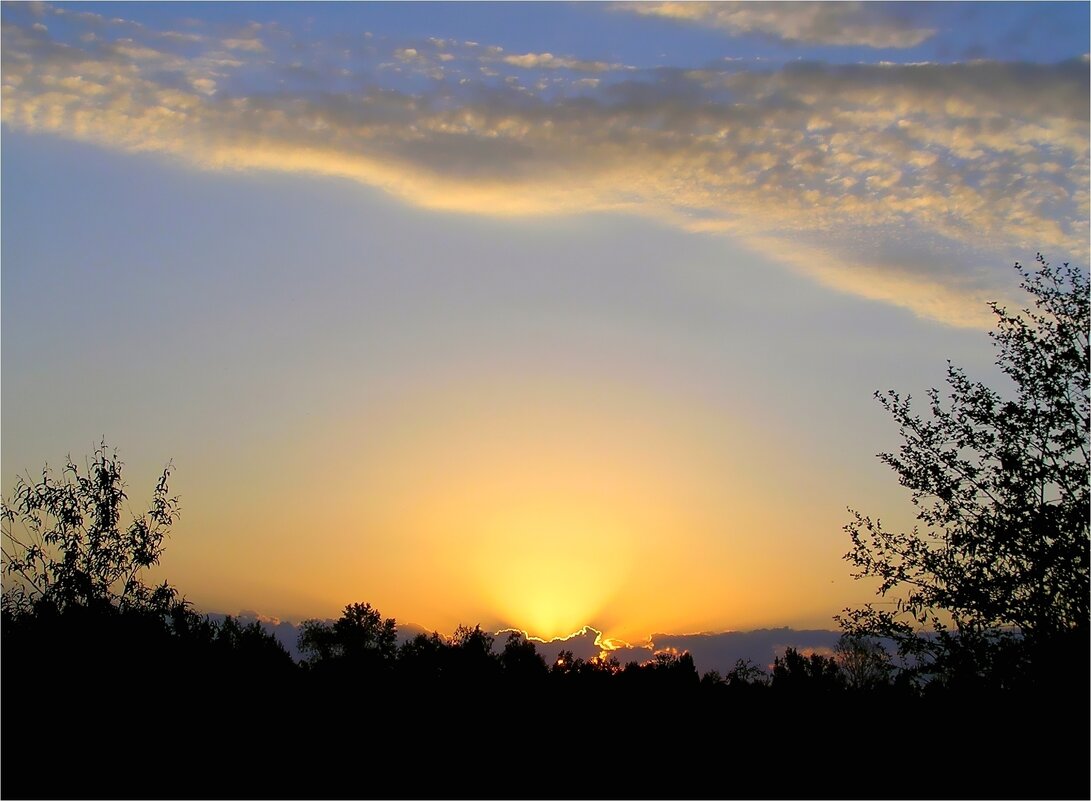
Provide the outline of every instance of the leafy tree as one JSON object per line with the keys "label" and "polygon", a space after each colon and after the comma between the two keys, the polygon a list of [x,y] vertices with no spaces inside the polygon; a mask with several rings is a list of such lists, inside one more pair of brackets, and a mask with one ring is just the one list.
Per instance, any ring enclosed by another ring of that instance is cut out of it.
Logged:
{"label": "leafy tree", "polygon": [[557,656],[550,668],[550,672],[557,675],[566,675],[577,671],[584,664],[584,660],[574,656],[573,652],[567,649],[562,649]]}
{"label": "leafy tree", "polygon": [[996,363],[1013,382],[1005,394],[967,377],[963,370],[947,363],[948,401],[934,388],[928,394],[928,417],[915,415],[910,398],[891,391],[875,396],[898,424],[904,442],[898,452],[879,455],[911,492],[920,525],[907,532],[887,530],[880,521],[851,510],[854,518],[845,528],[853,544],[845,558],[855,566],[855,577],[879,578],[878,595],[895,597],[893,606],[848,610],[838,619],[848,633],[893,638],[900,651],[939,672],[956,669],[985,676],[997,665],[997,653],[1020,651],[1044,665],[1059,643],[1086,652],[1089,614],[1088,529],[1089,489],[1089,298],[1087,277],[1077,268],[1051,266],[1039,253],[1034,270],[1015,265],[1034,304],[1015,314],[991,303],[998,324],[991,337],[998,352]]}
{"label": "leafy tree", "polygon": [[511,631],[508,635],[504,648],[500,655],[500,661],[506,675],[515,680],[534,681],[545,677],[548,673],[548,668],[542,656],[538,653],[535,644],[518,631]]}
{"label": "leafy tree", "polygon": [[471,628],[461,623],[456,629],[451,640],[452,646],[476,657],[485,658],[492,658],[492,648],[495,641],[495,637],[482,630],[479,624]]}
{"label": "leafy tree", "polygon": [[769,677],[765,671],[748,658],[739,658],[733,667],[724,678],[726,684],[731,688],[760,687],[767,685]]}
{"label": "leafy tree", "polygon": [[1,506],[3,552],[6,585],[1,600],[7,620],[50,613],[62,613],[75,608],[169,614],[186,606],[166,582],[152,587],[143,582],[144,571],[159,563],[169,530],[179,511],[178,497],[171,495],[167,485],[173,467],[169,463],[158,479],[148,511],[134,517],[123,527],[122,514],[127,497],[120,458],[102,441],[83,471],[69,457],[59,477],[46,465],[38,481],[20,477],[12,499]]}
{"label": "leafy tree", "polygon": [[397,655],[397,635],[396,622],[393,618],[383,619],[380,613],[368,603],[355,603],[346,605],[340,618],[332,623],[312,619],[302,622],[297,646],[311,667],[338,661],[373,664],[392,663]]}
{"label": "leafy tree", "polygon": [[1,507],[5,587],[2,597],[3,627],[8,644],[13,646],[7,676],[31,672],[42,678],[51,670],[76,671],[103,693],[104,683],[152,686],[170,674],[176,677],[201,665],[205,673],[237,666],[247,668],[252,682],[265,667],[283,671],[295,666],[279,642],[255,623],[244,627],[230,617],[217,624],[199,614],[166,582],[149,587],[143,573],[159,562],[169,530],[178,514],[178,498],[170,494],[168,483],[173,466],[169,463],[158,478],[148,510],[123,524],[127,495],[121,459],[101,441],[83,470],[69,457],[59,477],[46,465],[38,481],[20,477],[11,501]]}
{"label": "leafy tree", "polygon": [[687,650],[681,653],[663,650],[655,653],[652,659],[642,665],[644,669],[658,673],[684,676],[686,680],[692,679],[696,680],[698,676],[692,656]]}
{"label": "leafy tree", "polygon": [[649,666],[653,672],[662,676],[674,686],[681,687],[696,687],[699,683],[699,675],[692,656],[687,650],[680,654],[672,653],[657,653]]}
{"label": "leafy tree", "polygon": [[212,644],[214,649],[234,660],[251,671],[266,664],[283,668],[293,666],[290,655],[278,639],[271,633],[265,630],[258,621],[252,621],[244,625],[232,616],[228,616],[218,624],[212,624]]}
{"label": "leafy tree", "polygon": [[718,670],[712,669],[702,674],[700,681],[702,687],[722,687],[726,686],[725,680]]}
{"label": "leafy tree", "polygon": [[597,673],[609,676],[614,676],[620,673],[623,668],[616,656],[610,655],[603,656],[601,653],[599,655],[591,657],[585,664]]}
{"label": "leafy tree", "polygon": [[680,654],[671,650],[663,650],[654,653],[651,658],[640,663],[631,660],[617,676],[631,691],[661,693],[686,692],[699,687],[700,677],[690,652],[685,651]]}
{"label": "leafy tree", "polygon": [[889,654],[880,642],[872,638],[843,634],[834,649],[834,658],[841,669],[848,687],[852,689],[874,689],[888,683],[893,669]]}
{"label": "leafy tree", "polygon": [[499,675],[501,662],[498,654],[493,652],[494,637],[476,625],[472,628],[465,625],[458,625],[450,641],[449,664],[451,675],[464,682],[475,683],[489,682]]}
{"label": "leafy tree", "polygon": [[403,643],[398,650],[398,660],[399,670],[423,676],[438,676],[441,672],[445,654],[449,646],[444,638],[435,631],[430,634],[420,633]]}
{"label": "leafy tree", "polygon": [[789,646],[782,657],[776,657],[774,661],[771,684],[773,689],[781,690],[806,691],[811,693],[832,691],[842,689],[845,683],[839,665],[833,658],[816,653],[805,656]]}

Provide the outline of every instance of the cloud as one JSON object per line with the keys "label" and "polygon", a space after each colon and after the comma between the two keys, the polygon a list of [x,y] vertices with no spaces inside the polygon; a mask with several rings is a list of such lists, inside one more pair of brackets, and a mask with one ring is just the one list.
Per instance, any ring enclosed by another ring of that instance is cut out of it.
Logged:
{"label": "cloud", "polygon": [[794,648],[802,653],[819,653],[830,656],[840,637],[840,632],[831,630],[799,630],[788,628],[779,628],[737,632],[709,633],[683,635],[655,634],[650,637],[656,650],[667,649],[690,653],[698,669],[702,674],[714,669],[724,676],[732,669],[738,660],[748,660],[764,670],[770,670],[775,658],[783,655],[788,647]]}
{"label": "cloud", "polygon": [[[432,209],[501,216],[626,211],[695,232],[727,236],[837,290],[901,307],[947,324],[992,327],[985,300],[1006,299],[1013,261],[1043,250],[1050,258],[1085,263],[1088,251],[1089,87],[1086,59],[1047,65],[1008,63],[829,65],[802,62],[778,69],[750,69],[735,63],[721,69],[630,71],[626,80],[506,85],[508,63],[499,49],[458,44],[497,67],[496,79],[469,72],[436,83],[426,90],[376,82],[374,63],[337,63],[348,88],[286,91],[272,77],[285,74],[274,53],[257,54],[211,41],[196,56],[185,52],[195,44],[150,33],[114,41],[58,41],[28,24],[5,24],[3,35],[3,124],[13,130],[52,134],[124,151],[160,154],[208,170],[270,170],[335,175],[380,188],[408,202]],[[440,46],[426,41],[400,50],[408,65]],[[313,66],[318,74],[335,74],[324,61]],[[270,69],[266,90],[254,75]],[[543,60],[549,53],[507,57]],[[316,46],[314,58],[332,58]]]}
{"label": "cloud", "polygon": [[[257,622],[263,630],[276,638],[289,654],[297,663],[302,657],[297,646],[300,626],[289,621],[285,621],[273,616],[264,615],[252,610],[244,610],[233,616],[239,624],[245,626]],[[222,613],[211,613],[206,616],[211,620],[219,624],[228,616]]]}
{"label": "cloud", "polygon": [[587,660],[597,657],[602,653],[603,648],[601,636],[602,632],[590,626],[585,626],[578,631],[566,637],[558,637],[547,641],[534,637],[527,637],[526,632],[515,629],[507,629],[499,631],[495,645],[497,650],[502,649],[508,631],[515,631],[521,634],[534,644],[538,653],[542,656],[548,665],[555,663],[561,651],[570,651],[574,657]]}
{"label": "cloud", "polygon": [[132,43],[131,40],[124,40],[116,43],[113,47],[116,53],[125,58],[139,61],[144,60],[160,60],[164,58],[164,54],[156,49]]}
{"label": "cloud", "polygon": [[519,55],[511,54],[502,57],[502,61],[510,65],[526,69],[567,69],[580,72],[590,72],[595,73],[624,68],[619,64],[612,64],[600,61],[591,61],[565,57],[559,57],[547,52],[545,53],[528,53]]}
{"label": "cloud", "polygon": [[790,647],[807,654],[814,653],[831,654],[841,635],[837,630],[801,630],[784,628],[690,634],[653,634],[646,643],[633,644],[603,637],[597,629],[588,626],[567,638],[557,638],[546,643],[532,639],[539,651],[551,665],[561,650],[571,651],[575,656],[586,660],[604,654],[614,658],[623,666],[631,662],[643,663],[653,658],[656,653],[665,652],[678,654],[689,652],[700,674],[714,670],[725,676],[739,660],[748,660],[764,670],[770,670],[775,658],[780,657]]}
{"label": "cloud", "polygon": [[222,45],[227,48],[233,50],[241,50],[251,52],[264,52],[266,49],[263,43],[258,38],[230,38],[222,40]]}
{"label": "cloud", "polygon": [[787,41],[825,45],[864,46],[874,48],[907,48],[916,46],[934,35],[934,29],[913,27],[890,14],[890,5],[879,3],[845,2],[829,2],[816,0],[807,2],[637,2],[618,3],[615,7],[642,15],[659,17],[695,23],[723,30],[732,35],[763,34]]}
{"label": "cloud", "polygon": [[200,43],[206,41],[207,37],[197,34],[187,32],[169,31],[164,31],[157,36],[174,43],[180,43],[187,44]]}

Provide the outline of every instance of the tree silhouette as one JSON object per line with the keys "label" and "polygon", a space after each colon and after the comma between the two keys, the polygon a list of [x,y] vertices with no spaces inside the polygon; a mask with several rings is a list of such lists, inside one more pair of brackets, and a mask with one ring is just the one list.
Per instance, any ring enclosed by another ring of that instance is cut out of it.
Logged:
{"label": "tree silhouette", "polygon": [[69,457],[59,477],[46,465],[38,481],[20,477],[12,499],[1,506],[4,572],[8,580],[1,601],[7,620],[46,613],[62,613],[74,607],[167,614],[180,603],[175,589],[164,583],[151,588],[142,581],[143,572],[159,562],[170,527],[179,513],[178,497],[170,495],[168,482],[172,467],[169,463],[158,479],[149,509],[122,527],[122,513],[127,497],[120,458],[102,441],[83,472]]}
{"label": "tree silhouette", "polygon": [[893,595],[894,606],[880,609],[874,603],[838,616],[847,633],[891,637],[901,650],[936,672],[1019,676],[1019,659],[1035,660],[1041,667],[1074,646],[1086,652],[1089,610],[1088,556],[1089,312],[1088,279],[1075,267],[1053,268],[1039,253],[1035,270],[1016,265],[1034,305],[1014,314],[992,303],[998,326],[990,335],[998,352],[996,363],[1015,385],[1005,394],[968,378],[960,368],[947,364],[948,403],[935,388],[928,393],[928,418],[913,414],[910,397],[891,391],[875,395],[897,422],[904,442],[897,454],[879,454],[910,491],[920,524],[908,532],[887,530],[880,521],[855,512],[846,529],[853,543],[845,558],[855,566],[855,576],[880,578],[879,595]]}
{"label": "tree silhouette", "polygon": [[887,684],[893,669],[889,655],[881,643],[872,638],[843,634],[834,649],[834,658],[841,669],[846,684],[849,688],[857,690],[870,690]]}
{"label": "tree silhouette", "polygon": [[844,688],[844,679],[838,664],[833,658],[816,653],[806,656],[788,646],[783,657],[775,657],[772,675],[771,686],[774,690],[815,693],[826,693]]}
{"label": "tree silhouette", "polygon": [[494,637],[481,629],[480,624],[471,628],[465,625],[458,625],[450,641],[448,673],[456,680],[473,685],[483,685],[490,684],[500,675],[501,663],[499,655],[493,652]]}
{"label": "tree silhouette", "polygon": [[484,659],[492,657],[492,646],[495,641],[495,637],[482,630],[479,624],[472,628],[461,623],[456,629],[451,640],[452,646],[476,657]]}
{"label": "tree silhouette", "polygon": [[739,658],[724,678],[725,685],[734,690],[750,690],[768,685],[769,675],[749,658]]}
{"label": "tree silhouette", "polygon": [[420,633],[403,643],[398,649],[397,664],[399,675],[403,680],[423,684],[443,677],[449,645],[436,631],[430,634]]}
{"label": "tree silhouette", "polygon": [[243,626],[231,617],[219,624],[197,614],[170,584],[148,585],[144,571],[159,563],[170,527],[178,512],[178,500],[168,492],[169,465],[159,477],[147,512],[126,518],[127,495],[120,458],[102,442],[82,470],[70,457],[58,476],[46,466],[39,480],[21,479],[2,513],[5,586],[0,607],[4,650],[2,681],[3,758],[5,763],[0,794],[6,797],[151,797],[163,775],[171,775],[173,793],[198,798],[199,786],[188,784],[188,733],[199,730],[207,744],[211,730],[229,731],[235,720],[244,720],[256,730],[272,723],[264,698],[290,688],[297,668],[279,642],[256,623]]}
{"label": "tree silhouette", "polygon": [[674,686],[683,687],[689,687],[696,686],[699,681],[699,676],[691,654],[687,651],[680,654],[664,651],[655,654],[652,659],[642,666],[643,670],[651,672],[663,681],[670,681]]}
{"label": "tree silhouette", "polygon": [[535,645],[520,632],[512,631],[508,635],[504,648],[499,657],[506,676],[512,681],[529,682],[535,682],[546,677],[548,673],[548,668],[542,656],[538,653]]}
{"label": "tree silhouette", "polygon": [[340,618],[331,624],[316,619],[302,622],[297,646],[310,667],[319,667],[339,662],[371,667],[393,662],[397,654],[397,637],[396,622],[393,618],[383,619],[380,613],[368,603],[354,603],[346,605]]}

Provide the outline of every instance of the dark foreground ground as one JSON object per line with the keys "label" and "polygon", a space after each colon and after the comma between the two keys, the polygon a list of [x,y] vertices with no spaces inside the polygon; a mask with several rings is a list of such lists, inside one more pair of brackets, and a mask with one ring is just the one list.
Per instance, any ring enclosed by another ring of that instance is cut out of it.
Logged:
{"label": "dark foreground ground", "polygon": [[482,647],[436,645],[426,658],[334,660],[324,669],[303,670],[264,635],[211,638],[167,636],[158,623],[70,615],[61,622],[6,630],[0,672],[0,797],[56,799],[597,798],[1091,799],[1091,702],[1085,641],[1049,662],[1062,666],[1018,692],[945,687],[921,694],[896,683],[866,692],[832,688],[815,680],[735,685],[701,680],[684,658],[651,669],[550,671],[529,648],[509,646],[502,661]]}
{"label": "dark foreground ground", "polygon": [[12,686],[4,675],[1,791],[4,798],[864,798],[1052,798],[1091,797],[1087,698],[1064,697],[898,699],[869,697],[804,698],[711,696],[703,693],[560,692],[551,687],[535,694],[479,686],[407,693],[388,687],[336,693],[308,686],[260,686],[239,675],[232,683],[205,687],[199,682],[86,683],[77,666],[69,666],[67,685]]}

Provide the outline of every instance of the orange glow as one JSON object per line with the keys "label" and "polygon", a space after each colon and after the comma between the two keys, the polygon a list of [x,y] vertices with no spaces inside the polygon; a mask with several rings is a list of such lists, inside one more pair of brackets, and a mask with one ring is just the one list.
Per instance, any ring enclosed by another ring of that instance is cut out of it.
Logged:
{"label": "orange glow", "polygon": [[[807,496],[794,503],[757,485],[753,476],[785,470],[779,438],[752,424],[756,414],[740,406],[735,423],[699,426],[711,413],[693,400],[640,391],[632,384],[582,376],[550,376],[539,368],[540,376],[520,377],[486,371],[427,377],[428,392],[396,393],[356,413],[367,423],[335,429],[317,423],[292,441],[268,440],[252,452],[262,458],[245,486],[230,482],[244,467],[233,452],[186,485],[186,497],[217,499],[189,505],[170,548],[168,579],[192,589],[191,598],[205,609],[257,609],[292,620],[334,616],[345,603],[366,601],[400,622],[449,633],[460,623],[523,629],[545,639],[565,637],[588,624],[605,633],[598,646],[605,652],[645,639],[654,632],[759,627],[787,622],[805,628],[819,621],[789,617],[793,608],[842,589],[817,576],[842,572],[840,551],[812,532],[840,530],[841,506],[830,502],[825,521],[813,512],[825,489],[822,478],[807,474]],[[304,479],[281,468],[290,455],[309,466]],[[809,557],[787,570],[780,554],[789,550]],[[228,569],[242,562],[261,569],[240,577]],[[322,547],[315,548],[301,532],[322,532]],[[268,497],[294,497],[293,505],[277,506]],[[206,588],[230,586],[237,597]],[[206,554],[212,547],[220,557],[210,564]],[[232,495],[215,494],[222,486],[232,486]]]}
{"label": "orange glow", "polygon": [[629,546],[623,525],[602,510],[593,508],[552,510],[530,503],[497,511],[482,523],[476,556],[477,580],[490,605],[502,618],[514,621],[545,638],[562,637],[595,618],[623,578],[627,567]]}

